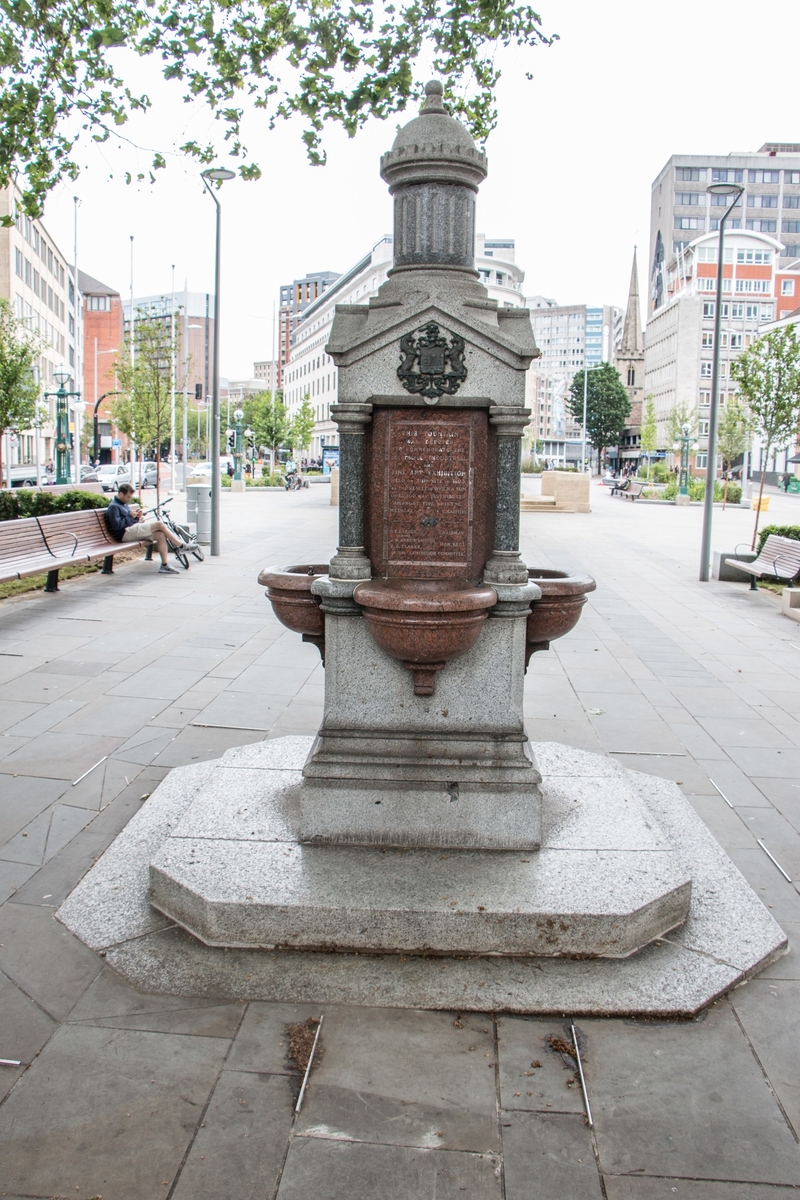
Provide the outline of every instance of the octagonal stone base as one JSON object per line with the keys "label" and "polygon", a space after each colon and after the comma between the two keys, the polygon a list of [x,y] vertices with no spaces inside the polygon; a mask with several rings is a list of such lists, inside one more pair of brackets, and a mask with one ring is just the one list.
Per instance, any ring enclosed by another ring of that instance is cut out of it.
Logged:
{"label": "octagonal stone base", "polygon": [[[328,865],[336,854],[343,868],[363,850],[296,846],[292,841],[292,792],[312,739],[286,738],[231,750],[220,760],[173,770],[60,909],[60,920],[138,987],[160,992],[263,1000],[583,1014],[689,1015],[784,952],[786,937],[673,783],[624,769],[610,759],[550,743],[534,746],[543,775],[544,851],[531,855],[369,850],[373,862],[337,894]],[[273,950],[207,945],[174,922],[203,921],[206,936],[219,935],[230,946],[244,928],[250,946],[268,944],[278,928],[285,945]],[[217,842],[221,816],[238,856]],[[259,855],[273,865],[271,881],[252,868]],[[153,896],[173,913],[168,919],[148,901],[152,862]],[[687,897],[689,877],[692,882],[688,918],[671,934]],[[584,859],[582,892],[573,888],[574,869]],[[389,953],[405,936],[418,952]],[[545,904],[560,895],[563,924]],[[586,937],[603,957],[585,958]],[[662,931],[649,946],[635,952],[659,925]],[[250,923],[242,925],[243,905],[249,904]],[[438,944],[421,946],[422,932]],[[230,772],[222,792],[219,772]]]}

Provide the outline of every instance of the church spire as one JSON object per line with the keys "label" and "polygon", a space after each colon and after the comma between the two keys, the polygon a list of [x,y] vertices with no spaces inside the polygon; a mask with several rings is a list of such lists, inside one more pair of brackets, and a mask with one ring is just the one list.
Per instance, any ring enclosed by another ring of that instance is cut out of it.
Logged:
{"label": "church spire", "polygon": [[623,357],[630,354],[641,355],[643,351],[639,296],[637,258],[636,247],[634,247],[629,293],[621,343],[618,353],[618,357]]}

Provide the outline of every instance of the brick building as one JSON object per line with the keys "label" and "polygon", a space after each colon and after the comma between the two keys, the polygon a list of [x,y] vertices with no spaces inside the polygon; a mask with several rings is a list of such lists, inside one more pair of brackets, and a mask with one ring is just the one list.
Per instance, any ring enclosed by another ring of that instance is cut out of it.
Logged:
{"label": "brick building", "polygon": [[[79,287],[84,299],[83,344],[83,396],[87,406],[86,419],[89,424],[92,420],[94,407],[100,397],[107,396],[100,404],[98,409],[100,442],[99,455],[102,464],[114,461],[111,443],[113,435],[110,418],[113,396],[108,394],[118,390],[116,364],[123,351],[123,307],[120,292],[79,270]],[[93,446],[90,452],[93,459],[98,453],[98,448]]]}

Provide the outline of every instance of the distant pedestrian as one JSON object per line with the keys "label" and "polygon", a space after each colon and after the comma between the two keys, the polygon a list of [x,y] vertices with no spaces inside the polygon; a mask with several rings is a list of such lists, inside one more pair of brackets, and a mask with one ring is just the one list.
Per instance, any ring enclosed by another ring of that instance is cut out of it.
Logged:
{"label": "distant pedestrian", "polygon": [[785,471],[781,477],[781,481],[783,485],[784,491],[788,493],[791,477],[788,471]]}

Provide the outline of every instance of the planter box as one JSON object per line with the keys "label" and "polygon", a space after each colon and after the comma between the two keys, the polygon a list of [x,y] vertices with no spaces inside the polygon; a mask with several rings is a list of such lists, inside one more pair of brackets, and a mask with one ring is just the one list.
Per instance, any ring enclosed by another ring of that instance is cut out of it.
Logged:
{"label": "planter box", "polygon": [[795,621],[800,622],[800,587],[786,587],[783,591],[781,597],[781,610],[782,614]]}

